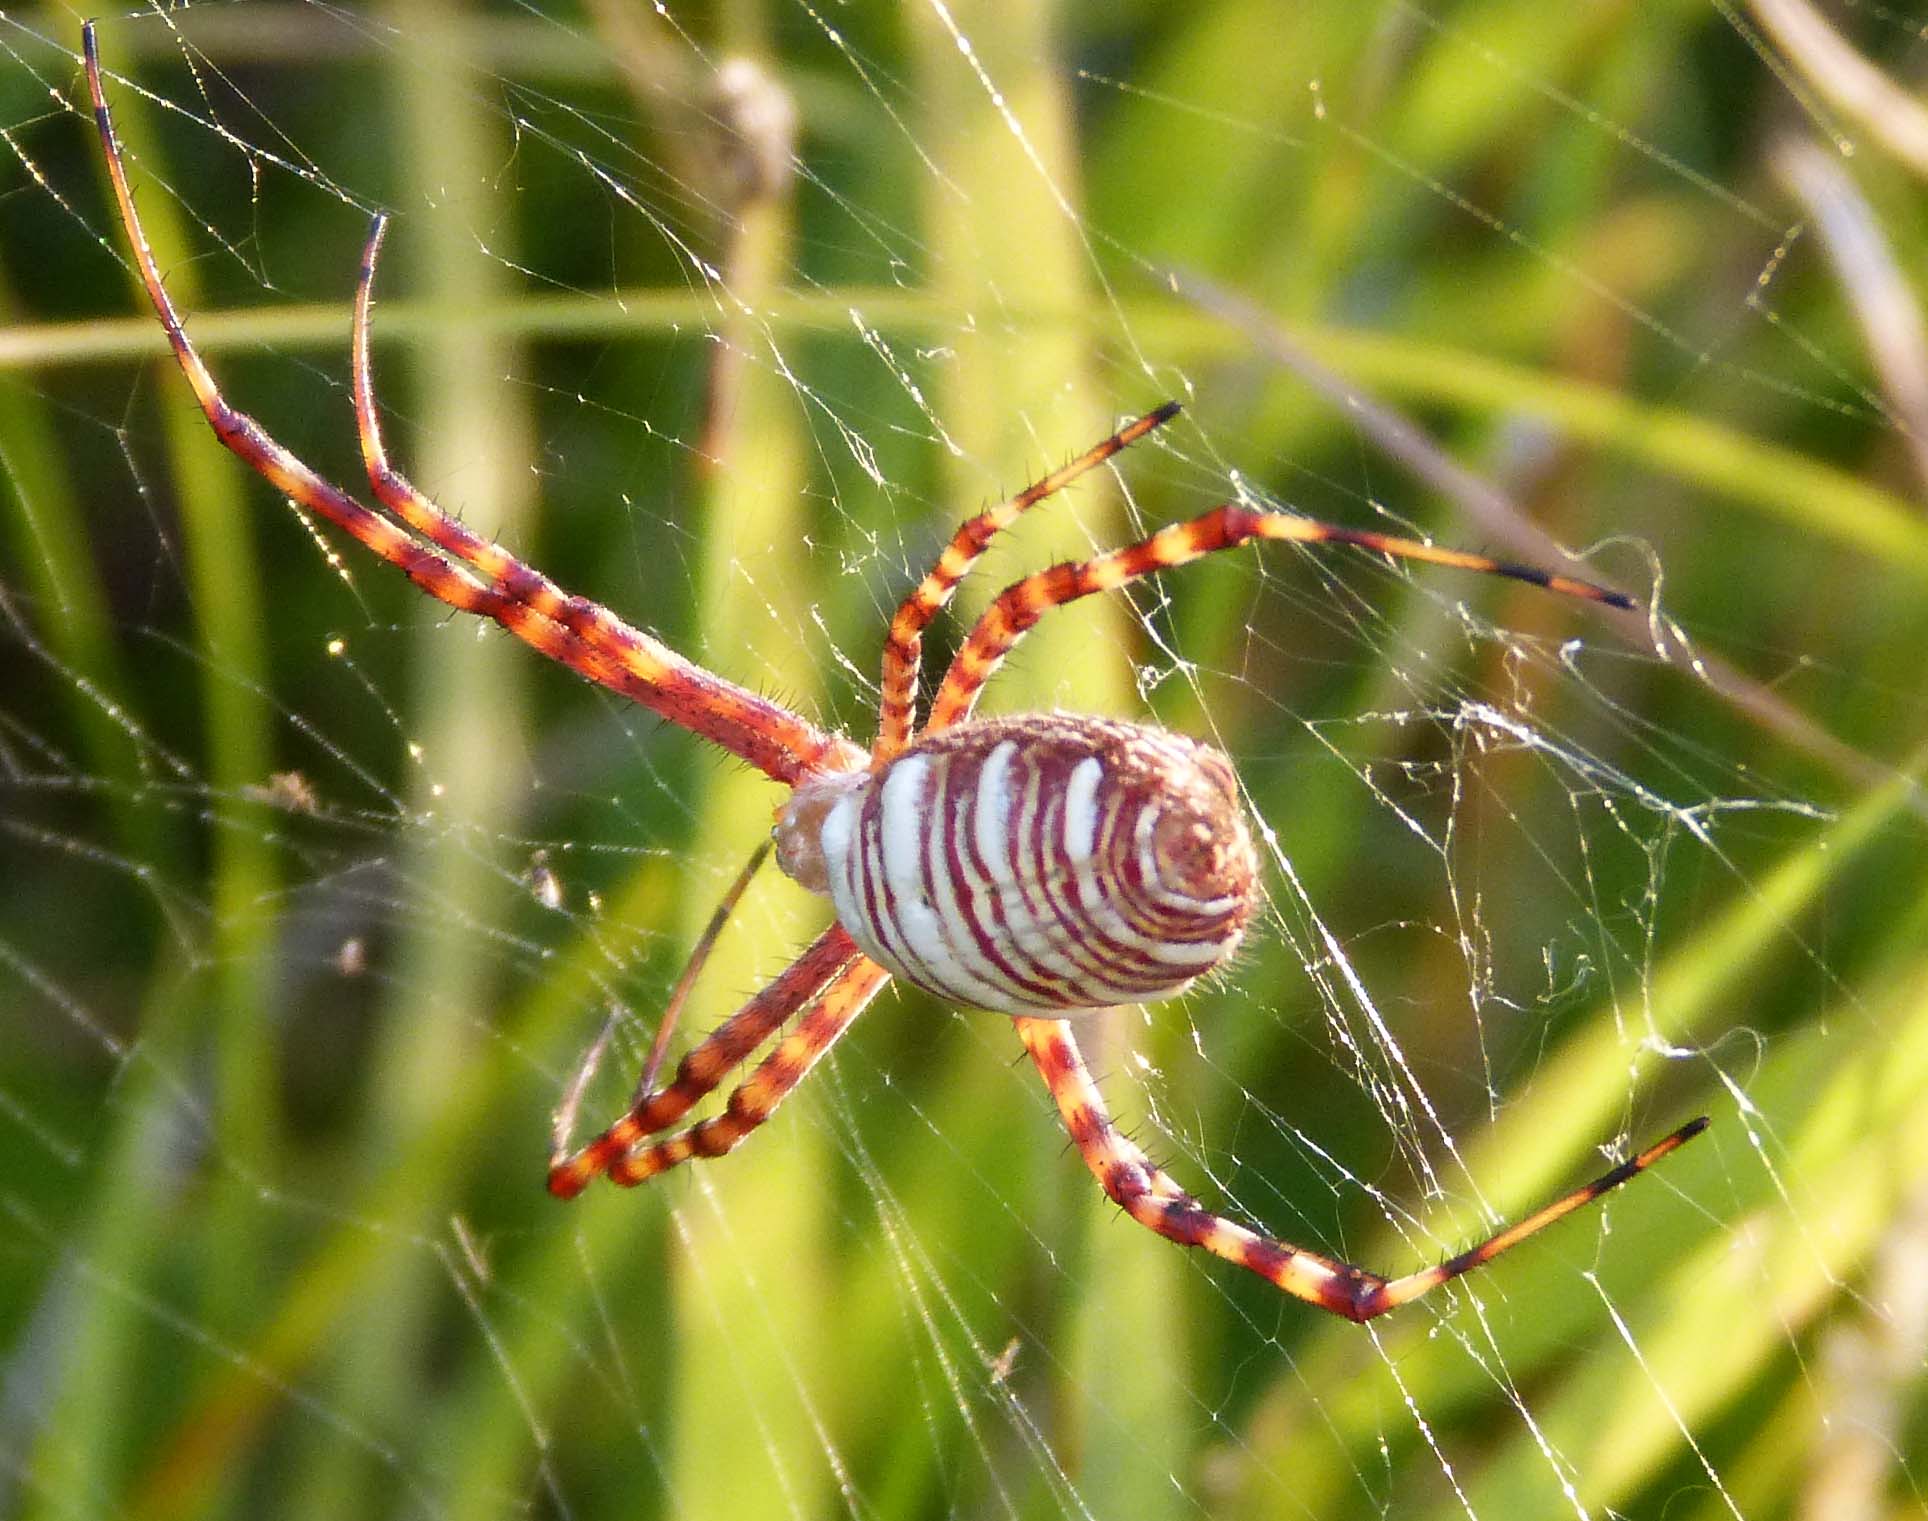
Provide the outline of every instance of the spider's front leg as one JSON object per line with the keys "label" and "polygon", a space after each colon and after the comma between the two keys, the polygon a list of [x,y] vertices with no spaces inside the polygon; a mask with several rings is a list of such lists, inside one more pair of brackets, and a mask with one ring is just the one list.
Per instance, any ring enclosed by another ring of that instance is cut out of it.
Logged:
{"label": "spider's front leg", "polygon": [[577,1196],[595,1177],[615,1169],[639,1143],[675,1123],[718,1086],[797,1010],[823,998],[826,989],[861,958],[852,939],[840,926],[832,925],[777,977],[731,1017],[685,1055],[667,1087],[637,1095],[629,1110],[598,1136],[572,1154],[552,1159],[547,1180],[548,1192],[563,1200]]}
{"label": "spider's front leg", "polygon": [[1706,1128],[1707,1118],[1699,1117],[1608,1173],[1445,1263],[1390,1280],[1364,1269],[1256,1233],[1205,1209],[1175,1184],[1138,1146],[1116,1130],[1066,1021],[1023,1017],[1015,1020],[1020,1036],[1053,1096],[1069,1134],[1107,1194],[1140,1224],[1180,1244],[1197,1246],[1261,1276],[1292,1295],[1357,1322],[1370,1321],[1491,1260],[1510,1247],[1635,1176]]}
{"label": "spider's front leg", "polygon": [[848,741],[685,658],[586,598],[570,594],[505,550],[456,523],[388,466],[376,418],[368,353],[371,276],[382,225],[378,220],[364,261],[355,332],[356,393],[365,459],[378,495],[397,515],[436,546],[432,549],[393,520],[370,509],[308,466],[251,416],[228,403],[194,345],[167,291],[139,217],[105,93],[95,27],[90,21],[81,30],[86,77],[113,196],[144,288],[198,404],[219,441],[290,501],[334,524],[407,576],[418,588],[449,605],[493,620],[539,653],[744,759],[775,780],[791,785],[816,771],[861,766],[865,754]]}
{"label": "spider's front leg", "polygon": [[611,1182],[631,1187],[688,1160],[724,1156],[771,1116],[786,1096],[803,1080],[889,980],[889,971],[859,954],[836,974],[796,1026],[730,1096],[723,1112],[672,1137],[623,1156],[608,1169]]}

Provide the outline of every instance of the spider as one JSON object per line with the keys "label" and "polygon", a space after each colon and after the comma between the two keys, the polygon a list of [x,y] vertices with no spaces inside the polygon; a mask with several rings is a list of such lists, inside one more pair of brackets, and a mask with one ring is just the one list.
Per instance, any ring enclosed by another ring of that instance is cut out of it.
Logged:
{"label": "spider", "polygon": [[[1174,417],[1176,403],[1158,407],[1011,499],[966,521],[894,614],[884,647],[878,733],[869,750],[693,663],[449,517],[388,463],[369,358],[372,288],[387,219],[374,219],[360,266],[351,337],[354,407],[367,477],[385,516],[324,479],[222,396],[167,294],[138,216],[104,92],[93,24],[82,30],[86,76],[114,198],[146,292],[203,413],[221,442],[295,504],[329,520],[443,603],[490,618],[542,654],[737,756],[791,791],[773,830],[780,869],[832,902],[834,921],[775,979],[687,1054],[666,1086],[653,1086],[653,1063],[628,1110],[580,1150],[551,1159],[548,1191],[572,1199],[599,1175],[632,1186],[693,1158],[724,1155],[766,1120],[894,975],[949,1001],[1009,1013],[1077,1148],[1107,1195],[1135,1220],[1172,1241],[1202,1248],[1325,1310],[1364,1322],[1451,1281],[1643,1171],[1706,1127],[1701,1116],[1585,1186],[1447,1261],[1393,1279],[1260,1234],[1204,1208],[1113,1125],[1067,1018],[1084,1010],[1170,998],[1234,953],[1259,899],[1258,866],[1229,759],[1205,745],[1154,726],[1064,714],[973,719],[979,693],[1013,646],[1049,609],[1257,539],[1337,545],[1526,581],[1569,596],[1631,609],[1631,598],[1587,582],[1402,538],[1227,504],[1111,552],[1028,575],[1002,592],[970,630],[917,726],[916,689],[922,635],[996,534],[1020,515]],[[713,1117],[672,1129],[796,1017]]]}

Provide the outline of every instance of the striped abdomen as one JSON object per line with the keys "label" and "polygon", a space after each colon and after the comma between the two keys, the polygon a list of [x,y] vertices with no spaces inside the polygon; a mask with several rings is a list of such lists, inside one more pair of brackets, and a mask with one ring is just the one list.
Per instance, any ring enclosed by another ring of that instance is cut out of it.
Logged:
{"label": "striped abdomen", "polygon": [[800,785],[779,829],[779,860],[804,885],[830,894],[840,922],[869,956],[916,985],[952,1001],[1005,1012],[1044,1014],[1168,997],[1233,954],[1255,904],[1256,864],[1229,761],[1207,747],[1158,728],[1066,715],[1034,715],[968,723],[916,742],[881,770],[824,777]]}

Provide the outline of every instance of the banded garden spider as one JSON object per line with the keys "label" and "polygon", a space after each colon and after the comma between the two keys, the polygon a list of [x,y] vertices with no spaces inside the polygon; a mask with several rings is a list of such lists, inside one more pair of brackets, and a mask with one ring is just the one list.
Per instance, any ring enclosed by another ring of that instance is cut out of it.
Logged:
{"label": "banded garden spider", "polygon": [[[1628,609],[1631,599],[1581,580],[1381,534],[1227,504],[1121,549],[1024,577],[997,597],[965,638],[917,729],[914,694],[923,632],[1001,528],[1176,415],[1175,403],[1150,412],[1015,497],[966,521],[893,617],[884,650],[879,732],[869,751],[691,662],[448,517],[389,464],[382,437],[369,352],[373,277],[387,222],[375,219],[360,268],[352,334],[353,398],[367,477],[388,518],[321,477],[221,395],[168,297],[136,210],[103,87],[93,24],[82,30],[86,75],[117,207],[144,286],[197,401],[220,441],[291,501],[331,521],[444,604],[490,618],[542,654],[712,742],[793,790],[774,831],[780,867],[806,887],[831,897],[836,919],[788,968],[684,1057],[668,1085],[640,1090],[626,1113],[580,1150],[551,1160],[548,1190],[570,1199],[600,1175],[631,1186],[692,1158],[722,1156],[767,1119],[894,974],[945,999],[1009,1013],[1075,1144],[1106,1193],[1137,1221],[1170,1240],[1203,1248],[1326,1310],[1363,1322],[1452,1280],[1651,1166],[1706,1126],[1699,1117],[1589,1184],[1446,1262],[1393,1279],[1263,1236],[1203,1208],[1113,1125],[1065,1016],[1085,1009],[1171,997],[1233,954],[1258,899],[1258,869],[1229,760],[1204,745],[1151,726],[1058,714],[973,720],[978,694],[1016,642],[1051,608],[1259,538],[1341,545],[1530,582],[1560,593]],[[797,1014],[801,1016],[713,1116],[662,1138]]]}

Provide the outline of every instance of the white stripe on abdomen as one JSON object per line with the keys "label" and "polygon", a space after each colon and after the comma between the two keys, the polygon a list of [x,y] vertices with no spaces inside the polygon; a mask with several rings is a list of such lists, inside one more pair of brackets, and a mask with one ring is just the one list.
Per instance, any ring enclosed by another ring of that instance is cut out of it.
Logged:
{"label": "white stripe on abdomen", "polygon": [[978,721],[917,742],[874,776],[840,779],[841,795],[822,813],[817,842],[837,917],[867,954],[911,982],[951,1001],[1007,1012],[1046,1014],[1168,997],[1233,954],[1256,899],[1255,862],[1229,764],[1214,751],[1161,730],[1097,719],[1040,715]]}

